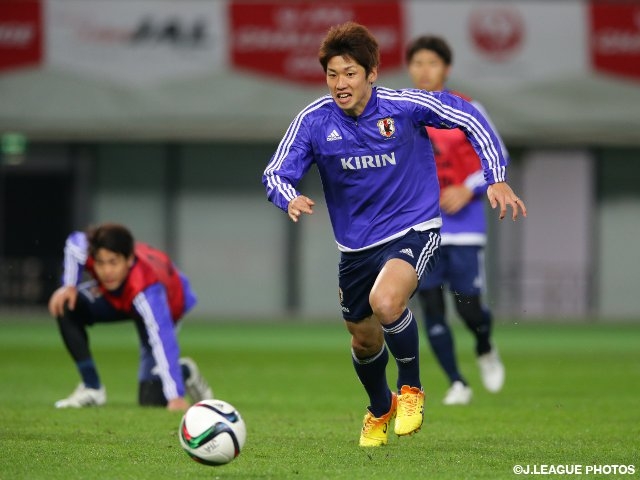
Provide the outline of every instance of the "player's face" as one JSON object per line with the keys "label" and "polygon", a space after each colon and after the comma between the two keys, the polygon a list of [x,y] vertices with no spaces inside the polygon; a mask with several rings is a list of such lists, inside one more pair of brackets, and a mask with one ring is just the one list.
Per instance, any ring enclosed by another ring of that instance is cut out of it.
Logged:
{"label": "player's face", "polygon": [[367,75],[364,68],[355,61],[349,57],[335,56],[330,59],[327,65],[326,81],[332,96],[337,105],[349,116],[358,116],[363,112],[372,94],[372,85],[377,77],[377,69],[374,69]]}
{"label": "player's face", "polygon": [[134,256],[126,257],[123,255],[100,247],[96,252],[94,259],[94,269],[99,283],[104,286],[107,290],[112,291],[117,290],[124,282],[134,261]]}
{"label": "player's face", "polygon": [[450,66],[446,65],[442,58],[432,50],[422,49],[414,54],[408,66],[408,72],[415,88],[430,91],[436,91],[443,90],[447,78],[449,73]]}

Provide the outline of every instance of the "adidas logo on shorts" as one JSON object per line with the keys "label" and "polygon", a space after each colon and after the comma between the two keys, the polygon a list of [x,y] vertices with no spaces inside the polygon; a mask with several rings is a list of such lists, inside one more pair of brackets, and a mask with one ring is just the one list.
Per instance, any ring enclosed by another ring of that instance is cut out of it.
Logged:
{"label": "adidas logo on shorts", "polygon": [[400,253],[403,253],[411,257],[411,258],[415,258],[414,257],[412,250],[409,248],[405,248],[400,250]]}

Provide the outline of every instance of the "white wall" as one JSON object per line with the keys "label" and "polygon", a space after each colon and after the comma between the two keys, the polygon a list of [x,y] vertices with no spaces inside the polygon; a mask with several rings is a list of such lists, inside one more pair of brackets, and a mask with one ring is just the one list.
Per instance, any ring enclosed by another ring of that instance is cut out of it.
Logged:
{"label": "white wall", "polygon": [[522,251],[521,305],[523,316],[580,316],[589,313],[592,301],[590,297],[593,268],[593,188],[594,160],[587,150],[541,150],[528,152],[524,157],[522,195],[526,202],[529,214],[522,226]]}
{"label": "white wall", "polygon": [[284,213],[270,206],[263,198],[185,192],[179,197],[178,220],[176,227],[181,233],[177,256],[180,260],[180,267],[187,273],[199,298],[198,305],[193,313],[214,319],[218,316],[273,316],[281,313],[284,298],[283,285],[284,262],[282,244],[285,231]]}

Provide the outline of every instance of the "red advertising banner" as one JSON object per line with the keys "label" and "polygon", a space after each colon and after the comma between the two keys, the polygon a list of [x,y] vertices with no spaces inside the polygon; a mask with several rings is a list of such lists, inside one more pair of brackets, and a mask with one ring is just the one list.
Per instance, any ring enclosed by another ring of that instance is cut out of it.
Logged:
{"label": "red advertising banner", "polygon": [[635,2],[606,2],[592,1],[590,8],[590,39],[589,37],[591,63],[594,70],[630,78],[640,81],[640,4]]}
{"label": "red advertising banner", "polygon": [[37,65],[42,61],[43,49],[42,16],[42,9],[40,1],[16,1],[0,2],[0,72]]}
{"label": "red advertising banner", "polygon": [[386,72],[403,66],[404,31],[402,5],[399,0],[383,2],[364,2],[334,1],[320,2],[280,1],[268,2],[232,1],[229,5],[231,62],[235,68],[245,70],[302,84],[317,85],[326,81],[317,57],[318,49],[330,26],[352,20],[367,26],[376,37],[380,45],[382,69]]}

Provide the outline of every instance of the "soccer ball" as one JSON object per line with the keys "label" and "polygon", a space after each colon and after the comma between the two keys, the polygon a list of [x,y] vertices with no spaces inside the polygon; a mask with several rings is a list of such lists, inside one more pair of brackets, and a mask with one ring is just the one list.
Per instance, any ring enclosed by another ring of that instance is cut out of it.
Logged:
{"label": "soccer ball", "polygon": [[246,436],[246,427],[244,421],[238,411],[230,404],[222,400],[213,399],[200,401],[189,408],[185,413],[181,421],[178,434],[180,443],[185,452],[194,460],[205,465],[216,466],[228,463],[238,456],[245,442]]}

